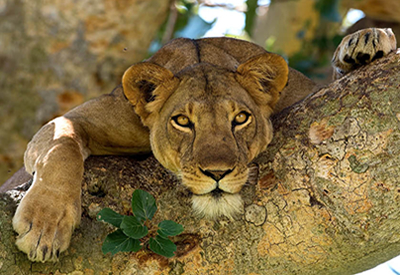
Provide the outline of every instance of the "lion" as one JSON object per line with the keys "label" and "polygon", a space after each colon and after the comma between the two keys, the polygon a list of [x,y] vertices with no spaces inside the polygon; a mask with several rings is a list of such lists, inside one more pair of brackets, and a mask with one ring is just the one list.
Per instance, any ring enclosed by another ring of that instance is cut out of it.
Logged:
{"label": "lion", "polygon": [[[152,153],[161,164],[179,177],[184,185],[193,195],[192,203],[194,211],[200,216],[213,219],[223,216],[231,218],[241,212],[243,205],[239,192],[245,184],[249,174],[248,164],[261,152],[265,150],[273,136],[270,116],[297,102],[316,90],[314,83],[302,74],[290,68],[282,57],[252,43],[231,38],[207,38],[195,40],[180,38],[168,43],[150,58],[127,69],[122,78],[122,84],[110,93],[89,101],[46,124],[31,140],[25,154],[25,170],[33,175],[33,183],[17,208],[12,225],[18,234],[16,245],[33,261],[56,261],[61,253],[67,249],[74,229],[79,224],[81,216],[81,185],[84,169],[84,161],[90,155],[110,155]],[[396,41],[391,29],[365,29],[344,38],[335,53],[332,62],[335,69],[334,80],[359,67],[396,50]]]}

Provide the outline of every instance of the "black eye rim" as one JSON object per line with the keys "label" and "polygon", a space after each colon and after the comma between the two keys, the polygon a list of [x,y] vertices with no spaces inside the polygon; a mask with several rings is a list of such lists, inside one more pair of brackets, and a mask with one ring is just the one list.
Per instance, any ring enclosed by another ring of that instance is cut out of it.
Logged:
{"label": "black eye rim", "polygon": [[[251,116],[252,115],[248,112],[246,111],[242,111],[238,113],[237,113],[234,118],[232,122],[232,125],[233,127],[242,125],[246,123],[247,123]],[[246,117],[245,121],[244,121],[240,123],[236,122],[235,118],[240,114],[242,114],[242,113],[246,115]]]}
{"label": "black eye rim", "polygon": [[[193,128],[193,124],[187,116],[182,114],[178,114],[180,115],[176,115],[170,118],[179,126],[185,128]],[[183,116],[187,118],[189,123],[187,125],[183,125],[178,122],[178,118],[181,116]]]}

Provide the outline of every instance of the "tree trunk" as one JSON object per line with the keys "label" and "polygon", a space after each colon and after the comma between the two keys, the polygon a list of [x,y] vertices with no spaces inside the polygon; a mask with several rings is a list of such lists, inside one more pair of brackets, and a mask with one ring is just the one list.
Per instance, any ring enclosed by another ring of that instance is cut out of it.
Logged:
{"label": "tree trunk", "polygon": [[[9,191],[0,198],[0,273],[9,274],[45,273],[106,274],[323,274],[352,274],[368,269],[393,257],[400,253],[400,189],[399,185],[400,145],[400,57],[395,53],[335,82],[274,118],[275,136],[270,146],[255,162],[259,170],[258,181],[249,184],[241,191],[245,202],[244,214],[233,221],[222,219],[212,221],[196,218],[191,212],[190,195],[173,175],[160,166],[152,156],[140,160],[126,157],[92,157],[87,160],[83,186],[83,214],[81,227],[75,231],[70,248],[62,254],[58,263],[31,263],[23,253],[17,251],[11,220],[16,204],[13,199],[22,195],[23,191]],[[96,213],[104,207],[110,207],[123,214],[129,213],[131,193],[138,188],[146,190],[155,196],[159,209],[155,215],[156,222],[166,218],[185,225],[185,232],[174,239],[178,247],[177,256],[167,260],[144,249],[136,253],[119,253],[114,256],[101,254],[101,246],[107,233],[112,230],[108,225],[95,221]]]}

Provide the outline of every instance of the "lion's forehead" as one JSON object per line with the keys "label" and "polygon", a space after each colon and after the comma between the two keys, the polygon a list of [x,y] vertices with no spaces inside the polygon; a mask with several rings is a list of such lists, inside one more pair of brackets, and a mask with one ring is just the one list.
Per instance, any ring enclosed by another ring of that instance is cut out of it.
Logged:
{"label": "lion's forehead", "polygon": [[246,90],[236,81],[234,73],[223,68],[203,63],[205,64],[200,64],[186,70],[181,74],[179,76],[180,80],[180,84],[174,93],[174,94],[178,95],[181,102],[183,98],[191,99],[195,99],[195,101],[200,102],[207,100],[211,103],[215,101],[228,99],[233,100],[237,100],[244,99],[248,100],[250,96]]}

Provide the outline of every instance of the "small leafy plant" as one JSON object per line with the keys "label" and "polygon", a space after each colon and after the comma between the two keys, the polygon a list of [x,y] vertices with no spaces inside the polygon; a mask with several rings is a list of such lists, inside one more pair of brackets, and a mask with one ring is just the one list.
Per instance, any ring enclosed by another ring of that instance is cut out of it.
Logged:
{"label": "small leafy plant", "polygon": [[176,245],[169,239],[169,236],[176,236],[183,232],[183,226],[170,220],[164,220],[158,224],[158,229],[151,225],[151,221],[157,209],[156,203],[154,197],[148,193],[142,190],[134,190],[132,198],[132,209],[134,216],[127,216],[119,214],[109,208],[102,209],[97,215],[97,220],[109,223],[118,228],[117,230],[107,236],[102,247],[102,252],[105,254],[109,252],[113,255],[119,252],[136,252],[140,250],[143,245],[142,241],[149,244],[149,249],[158,254],[169,258],[174,256],[174,253],[177,249]]}

